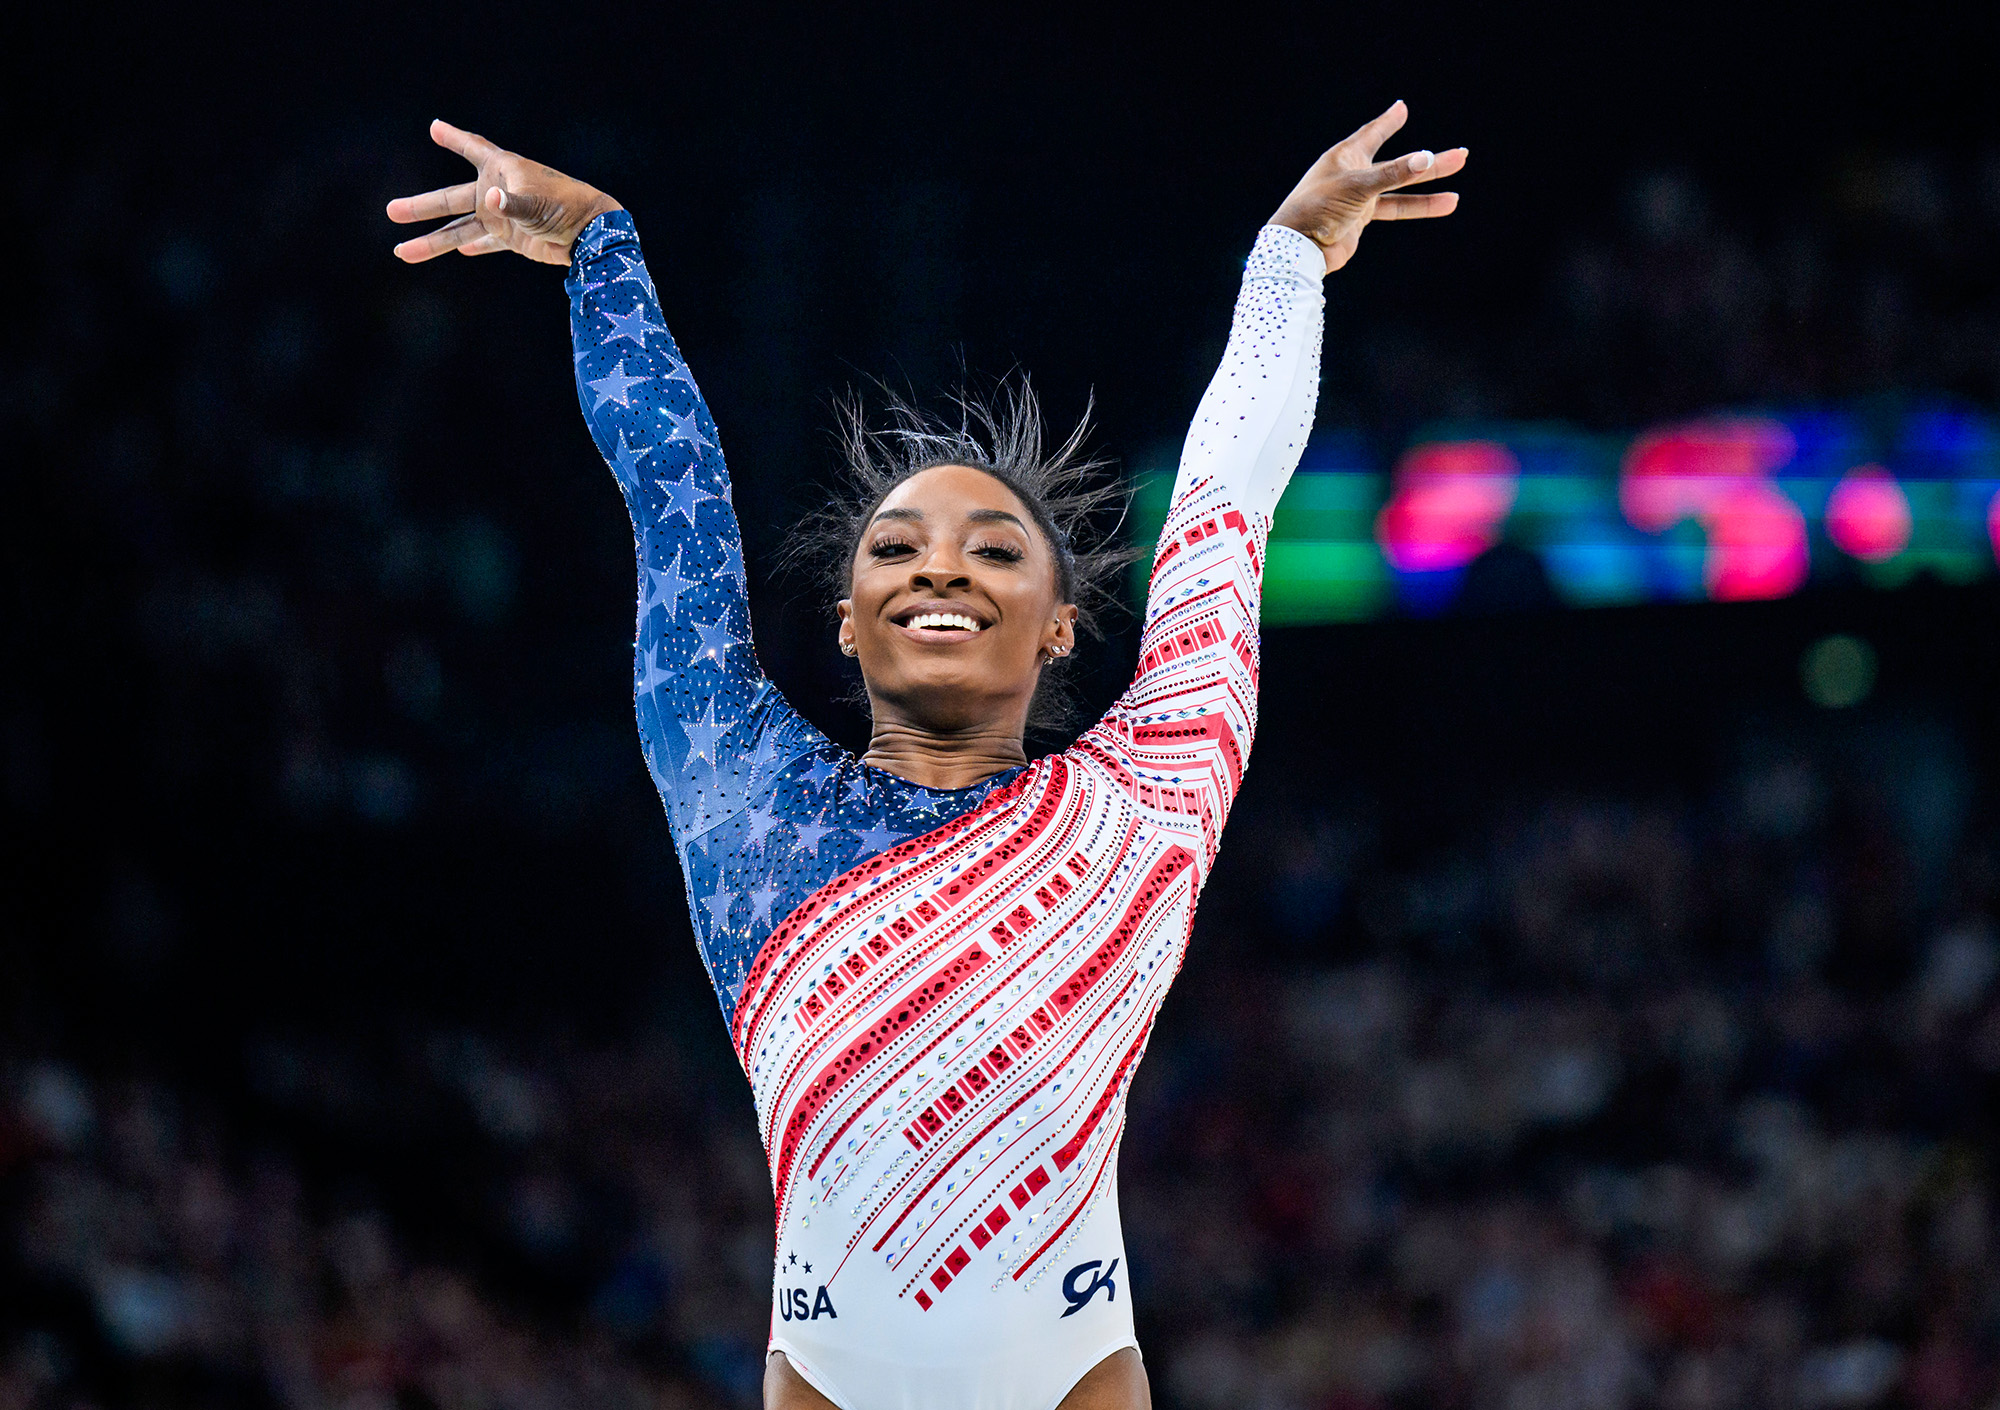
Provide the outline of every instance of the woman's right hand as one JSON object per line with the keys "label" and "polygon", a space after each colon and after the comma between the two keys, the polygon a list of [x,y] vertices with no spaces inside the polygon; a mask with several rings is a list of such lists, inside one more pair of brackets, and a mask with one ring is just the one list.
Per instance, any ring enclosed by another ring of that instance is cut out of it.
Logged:
{"label": "woman's right hand", "polygon": [[472,181],[389,202],[386,213],[393,222],[409,223],[453,216],[458,218],[429,233],[395,245],[393,253],[405,262],[418,263],[453,249],[468,256],[510,250],[540,262],[567,266],[574,241],[591,219],[604,212],[621,209],[618,202],[592,187],[492,144],[485,139],[437,120],[429,128],[433,141],[473,162],[478,172]]}

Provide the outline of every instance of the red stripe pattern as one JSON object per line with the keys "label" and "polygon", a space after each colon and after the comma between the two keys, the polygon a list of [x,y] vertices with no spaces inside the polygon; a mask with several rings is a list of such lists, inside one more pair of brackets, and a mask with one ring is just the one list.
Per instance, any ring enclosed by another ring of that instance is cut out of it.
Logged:
{"label": "red stripe pattern", "polygon": [[996,1286],[1034,1282],[1055,1264],[1085,1214],[1109,1191],[1128,1090],[1160,1003],[1183,958],[1196,899],[1246,764],[1255,722],[1257,573],[1268,521],[1235,508],[1217,482],[1185,486],[1162,538],[1137,679],[1117,705],[1069,751],[1039,761],[976,808],[831,880],[774,930],[747,973],[731,1032],[753,1085],[777,1194],[780,1243],[810,1226],[821,1249],[834,1229],[844,1255],[829,1284],[855,1259],[881,1260],[902,1296],[928,1312],[969,1279]]}

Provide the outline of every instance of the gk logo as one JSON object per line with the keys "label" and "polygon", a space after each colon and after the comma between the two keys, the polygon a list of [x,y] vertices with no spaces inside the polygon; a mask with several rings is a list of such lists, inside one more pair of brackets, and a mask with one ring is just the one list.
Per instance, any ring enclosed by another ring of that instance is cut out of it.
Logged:
{"label": "gk logo", "polygon": [[[1094,1271],[1102,1266],[1102,1260],[1093,1260],[1079,1265],[1066,1273],[1062,1286],[1062,1292],[1070,1306],[1060,1316],[1065,1319],[1083,1309],[1093,1298],[1100,1288],[1106,1290],[1108,1302],[1115,1302],[1116,1289],[1113,1277],[1120,1261],[1114,1259],[1101,1273]],[[1091,1275],[1087,1286],[1078,1288],[1079,1279],[1086,1274]]]}

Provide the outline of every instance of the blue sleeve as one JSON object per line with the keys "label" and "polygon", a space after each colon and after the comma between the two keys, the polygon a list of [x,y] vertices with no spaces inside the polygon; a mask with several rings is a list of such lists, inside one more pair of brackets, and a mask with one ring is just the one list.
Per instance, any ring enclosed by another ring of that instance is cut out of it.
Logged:
{"label": "blue sleeve", "polygon": [[742,810],[759,787],[800,752],[825,741],[788,706],[761,670],[752,648],[741,533],[714,421],[664,322],[630,214],[618,210],[594,219],[578,240],[568,280],[575,369],[580,404],[594,441],[621,488],[634,526],[638,564],[638,599],[634,665],[635,704],[643,749],[681,853]]}

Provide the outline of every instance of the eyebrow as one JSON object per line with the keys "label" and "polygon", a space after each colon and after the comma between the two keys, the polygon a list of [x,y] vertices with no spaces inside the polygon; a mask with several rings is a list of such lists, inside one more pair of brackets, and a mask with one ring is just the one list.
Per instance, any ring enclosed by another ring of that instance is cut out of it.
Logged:
{"label": "eyebrow", "polygon": [[[977,523],[1008,522],[1026,531],[1027,527],[1019,517],[1005,510],[988,508],[970,511],[966,517],[969,522]],[[879,510],[871,522],[887,519],[916,522],[923,522],[924,516],[921,512],[910,508],[892,507]]]}

